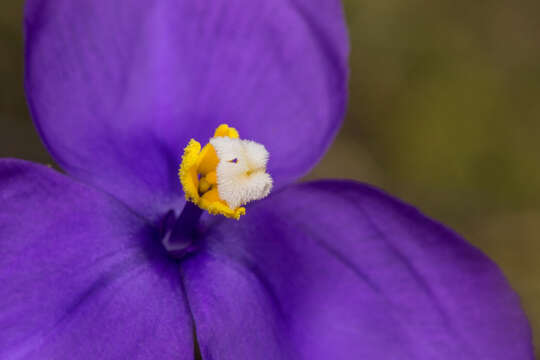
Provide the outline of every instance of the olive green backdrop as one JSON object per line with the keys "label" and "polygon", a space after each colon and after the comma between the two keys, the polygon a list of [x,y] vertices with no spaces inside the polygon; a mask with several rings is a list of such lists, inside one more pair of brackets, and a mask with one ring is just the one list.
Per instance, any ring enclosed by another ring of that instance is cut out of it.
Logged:
{"label": "olive green backdrop", "polygon": [[[540,173],[538,166],[540,158],[540,2],[536,0],[430,0],[344,0],[350,29],[352,48],[352,74],[348,117],[329,153],[307,178],[337,177],[355,179],[373,184],[398,196],[452,227],[492,257],[501,267],[521,297],[536,334],[536,343],[540,344]],[[24,158],[44,163],[53,163],[40,142],[27,112],[23,90],[22,0],[10,0],[0,3],[0,156]]]}

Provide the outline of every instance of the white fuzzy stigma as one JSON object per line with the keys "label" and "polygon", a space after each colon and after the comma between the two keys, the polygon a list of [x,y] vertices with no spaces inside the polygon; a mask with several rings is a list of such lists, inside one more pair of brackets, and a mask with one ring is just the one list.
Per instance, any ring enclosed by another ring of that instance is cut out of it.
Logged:
{"label": "white fuzzy stigma", "polygon": [[227,137],[216,137],[209,141],[216,151],[219,161],[216,171],[217,177],[218,192],[221,199],[225,201],[230,208],[235,209],[251,201],[262,199],[269,194],[273,183],[272,179],[266,170],[269,154],[263,145],[249,140],[234,139]]}

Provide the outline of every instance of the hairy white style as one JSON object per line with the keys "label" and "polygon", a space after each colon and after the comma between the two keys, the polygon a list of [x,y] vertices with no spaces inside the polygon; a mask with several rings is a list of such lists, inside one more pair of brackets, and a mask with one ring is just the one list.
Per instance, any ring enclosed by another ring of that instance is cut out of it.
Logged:
{"label": "hairy white style", "polygon": [[247,140],[235,139],[227,137],[216,137],[209,141],[216,151],[219,161],[216,171],[217,177],[217,185],[220,198],[224,200],[230,208],[235,209],[251,201],[262,199],[268,195],[272,189],[273,181],[271,177],[266,171],[266,166],[270,155],[264,146],[253,141]]}

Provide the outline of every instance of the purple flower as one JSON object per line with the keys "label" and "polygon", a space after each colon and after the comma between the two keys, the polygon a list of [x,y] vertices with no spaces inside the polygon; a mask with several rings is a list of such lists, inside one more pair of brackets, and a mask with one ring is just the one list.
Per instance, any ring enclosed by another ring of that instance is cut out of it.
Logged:
{"label": "purple flower", "polygon": [[[340,3],[336,0],[28,0],[26,11],[26,89],[32,115],[46,146],[67,175],[20,160],[0,160],[0,359],[194,359],[197,342],[203,359],[533,359],[530,330],[517,298],[498,269],[490,260],[449,230],[381,191],[356,182],[332,180],[290,185],[320,159],[340,125],[345,110],[348,44]],[[235,126],[243,137],[265,145],[270,155],[268,170],[274,180],[274,191],[268,198],[251,204],[239,221],[203,213],[186,202],[177,175],[181,152],[190,139],[207,140],[222,121]],[[165,235],[185,249],[170,255],[162,244]]]}

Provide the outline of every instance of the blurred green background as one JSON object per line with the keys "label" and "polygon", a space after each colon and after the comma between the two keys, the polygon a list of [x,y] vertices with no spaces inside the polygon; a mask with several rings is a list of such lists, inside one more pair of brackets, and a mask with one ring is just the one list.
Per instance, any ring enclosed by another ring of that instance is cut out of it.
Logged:
{"label": "blurred green background", "polygon": [[[455,229],[493,258],[501,267],[521,297],[536,334],[536,344],[540,345],[540,173],[538,168],[540,149],[540,1],[536,0],[430,0],[344,0],[352,44],[350,97],[348,115],[343,128],[329,152],[307,178],[335,177],[355,179],[373,184],[419,207],[422,211]],[[27,112],[23,89],[22,0],[11,0],[0,3],[0,157],[16,157],[47,163],[53,162],[43,148]]]}

